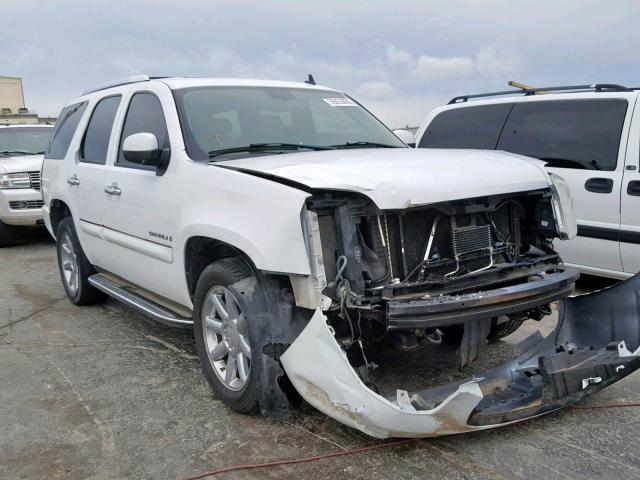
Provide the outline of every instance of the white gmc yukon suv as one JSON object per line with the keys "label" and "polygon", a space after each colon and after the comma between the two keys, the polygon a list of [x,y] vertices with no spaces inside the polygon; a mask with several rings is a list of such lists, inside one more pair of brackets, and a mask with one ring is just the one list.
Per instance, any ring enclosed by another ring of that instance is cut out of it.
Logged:
{"label": "white gmc yukon suv", "polygon": [[570,238],[576,233],[569,190],[561,178],[548,175],[537,160],[505,153],[410,149],[351,97],[309,81],[304,83],[227,79],[152,78],[141,76],[101,86],[70,102],[61,113],[43,167],[45,224],[56,238],[60,273],[68,298],[78,306],[99,302],[109,295],[159,321],[192,328],[203,370],[218,398],[238,412],[282,413],[300,396],[335,419],[376,437],[437,435],[481,429],[538,415],[576,401],[627,375],[638,366],[637,317],[628,313],[634,294],[615,288],[623,314],[610,306],[598,318],[599,324],[616,326],[602,331],[581,326],[586,311],[596,314],[595,297],[566,299],[555,335],[529,339],[524,355],[482,375],[435,389],[414,388],[415,382],[387,387],[378,380],[370,354],[383,364],[390,350],[411,351],[447,342],[459,345],[459,366],[473,362],[488,341],[510,334],[526,319],[539,319],[549,313],[549,304],[571,294],[578,273],[564,267],[552,246],[553,238]]}
{"label": "white gmc yukon suv", "polygon": [[16,240],[16,234],[20,227],[42,225],[43,221],[42,208],[43,203],[40,188],[40,178],[43,155],[50,139],[54,127],[42,125],[14,125],[10,126],[0,126],[0,248],[14,244]]}

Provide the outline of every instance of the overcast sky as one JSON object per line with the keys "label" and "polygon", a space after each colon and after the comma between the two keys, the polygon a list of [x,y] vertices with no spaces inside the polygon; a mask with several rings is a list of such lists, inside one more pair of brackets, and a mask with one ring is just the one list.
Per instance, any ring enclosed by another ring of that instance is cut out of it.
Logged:
{"label": "overcast sky", "polygon": [[0,75],[23,77],[27,106],[44,115],[56,115],[64,104],[87,87],[115,78],[141,73],[152,75],[252,77],[303,81],[312,72],[319,83],[351,93],[392,127],[419,123],[429,110],[458,94],[504,89],[511,78],[534,85],[549,85],[604,82],[640,86],[640,1],[579,1],[533,2],[492,0],[430,1],[325,1],[109,0],[0,0]]}

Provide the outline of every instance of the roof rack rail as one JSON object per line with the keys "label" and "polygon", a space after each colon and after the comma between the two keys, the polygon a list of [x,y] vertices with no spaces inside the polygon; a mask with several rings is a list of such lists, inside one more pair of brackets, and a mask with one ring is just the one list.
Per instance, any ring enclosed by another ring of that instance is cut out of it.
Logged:
{"label": "roof rack rail", "polygon": [[464,103],[470,99],[488,97],[508,95],[534,95],[539,93],[556,92],[594,91],[599,92],[630,92],[637,89],[615,84],[594,84],[590,85],[578,85],[519,89],[520,90],[512,90],[457,96],[450,100],[448,104]]}
{"label": "roof rack rail", "polygon": [[136,75],[134,76],[117,79],[97,85],[96,87],[83,91],[80,95],[84,95],[98,91],[113,87],[125,85],[133,83],[148,81],[154,78],[160,78],[158,77],[150,77],[147,75]]}

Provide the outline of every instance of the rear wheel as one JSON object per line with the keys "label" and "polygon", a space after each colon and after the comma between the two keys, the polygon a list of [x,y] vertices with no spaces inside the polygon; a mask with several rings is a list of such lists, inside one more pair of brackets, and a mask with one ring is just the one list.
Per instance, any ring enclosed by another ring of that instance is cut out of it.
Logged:
{"label": "rear wheel", "polygon": [[88,282],[88,278],[96,272],[86,257],[78,240],[72,218],[68,216],[59,223],[56,234],[56,245],[59,270],[64,289],[70,301],[77,305],[90,305],[102,302],[108,297],[105,293],[95,288]]}
{"label": "rear wheel", "polygon": [[232,409],[244,413],[254,412],[257,408],[260,388],[257,372],[252,367],[252,343],[248,326],[249,320],[243,311],[242,303],[228,287],[253,275],[245,262],[238,258],[229,258],[213,263],[204,270],[197,284],[194,301],[194,333],[201,366],[210,385],[219,399]]}
{"label": "rear wheel", "polygon": [[8,225],[0,221],[0,247],[4,247],[11,246],[17,243],[16,228],[10,225]]}

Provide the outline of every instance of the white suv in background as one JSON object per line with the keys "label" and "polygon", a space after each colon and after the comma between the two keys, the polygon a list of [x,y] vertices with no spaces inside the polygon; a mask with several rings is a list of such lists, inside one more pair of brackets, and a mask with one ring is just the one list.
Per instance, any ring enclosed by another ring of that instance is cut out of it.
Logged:
{"label": "white suv in background", "polygon": [[12,245],[16,240],[16,234],[19,227],[43,225],[42,207],[43,203],[40,186],[40,178],[43,156],[50,139],[54,127],[43,125],[17,125],[13,126],[0,126],[0,247]]}
{"label": "white suv in background", "polygon": [[639,90],[611,84],[598,84],[519,90],[460,96],[453,98],[448,104],[429,113],[416,134],[417,148],[494,149],[517,153],[545,161],[547,170],[564,178],[571,188],[578,225],[578,235],[574,240],[557,244],[557,249],[566,264],[576,267],[585,273],[625,279],[640,271],[640,108],[638,104]]}
{"label": "white suv in background", "polygon": [[[635,352],[605,348],[614,340],[636,348],[637,316],[611,308],[597,320],[613,328],[581,334],[584,303],[578,299],[567,300],[568,313],[555,334],[531,342],[525,356],[481,375],[437,389],[414,389],[421,379],[403,380],[401,376],[412,372],[406,351],[442,346],[430,359],[447,353],[443,340],[459,345],[459,365],[471,364],[488,342],[510,334],[526,319],[540,319],[550,313],[549,303],[569,297],[579,273],[562,265],[552,245],[553,238],[571,238],[575,233],[570,193],[562,179],[548,175],[537,161],[502,152],[429,151],[409,148],[349,95],[316,84],[257,80],[140,77],[106,84],[73,100],[61,113],[43,167],[45,224],[56,238],[60,277],[70,300],[79,306],[99,302],[109,295],[163,323],[192,327],[203,372],[220,401],[239,411],[283,412],[299,396],[330,416],[376,437],[438,435],[486,428],[550,412],[613,383],[637,368]],[[376,362],[392,370],[393,386],[376,376],[369,354],[377,354]],[[621,309],[636,298],[628,292],[612,289]],[[389,350],[397,350],[406,362],[395,368]],[[577,356],[565,348],[569,344],[590,349]],[[584,377],[602,377],[598,384],[581,387]],[[617,369],[600,368],[604,362],[616,362]]]}

